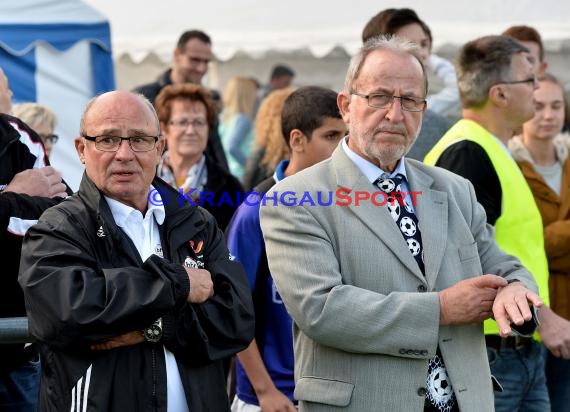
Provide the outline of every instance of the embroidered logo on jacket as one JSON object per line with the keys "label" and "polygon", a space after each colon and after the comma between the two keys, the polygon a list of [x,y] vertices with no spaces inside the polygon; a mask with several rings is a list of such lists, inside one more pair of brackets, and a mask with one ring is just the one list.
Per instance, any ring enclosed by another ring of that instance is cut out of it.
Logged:
{"label": "embroidered logo on jacket", "polygon": [[197,242],[193,240],[188,240],[188,244],[195,255],[195,258],[187,256],[184,262],[184,266],[191,268],[205,268],[204,259],[204,254],[202,253],[204,245],[203,239]]}
{"label": "embroidered logo on jacket", "polygon": [[193,251],[197,254],[201,252],[204,244],[204,242],[203,240],[199,241],[197,246],[195,248],[195,244],[194,240],[190,240],[189,243]]}

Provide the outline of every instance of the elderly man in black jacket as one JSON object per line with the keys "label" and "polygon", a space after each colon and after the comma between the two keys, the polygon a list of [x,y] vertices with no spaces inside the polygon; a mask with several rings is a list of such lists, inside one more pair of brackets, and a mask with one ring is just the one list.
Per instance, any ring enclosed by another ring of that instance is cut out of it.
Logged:
{"label": "elderly man in black jacket", "polygon": [[156,114],[150,103],[141,96],[116,90],[97,97],[88,104],[81,121],[81,136],[76,139],[76,148],[86,170],[78,193],[45,213],[27,233],[24,243],[19,281],[24,291],[31,333],[38,339],[42,362],[41,411],[86,410],[103,411],[229,411],[222,360],[246,347],[252,338],[254,330],[253,310],[246,277],[241,266],[230,259],[222,234],[211,215],[199,207],[191,205],[173,189],[155,176],[157,163],[164,147]]}

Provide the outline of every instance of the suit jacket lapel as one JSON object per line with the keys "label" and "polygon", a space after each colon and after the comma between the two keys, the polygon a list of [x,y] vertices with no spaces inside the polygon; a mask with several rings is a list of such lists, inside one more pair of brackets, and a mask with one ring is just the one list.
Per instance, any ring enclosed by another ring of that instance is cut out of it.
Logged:
{"label": "suit jacket lapel", "polygon": [[420,192],[416,197],[417,202],[415,208],[421,232],[424,251],[424,260],[426,277],[430,290],[433,289],[441,264],[447,240],[448,224],[448,201],[446,192],[438,191],[431,188],[433,179],[418,168],[411,161],[406,161],[406,169],[410,190]]}
{"label": "suit jacket lapel", "polygon": [[[416,276],[422,280],[425,280],[423,275],[407,246],[401,233],[397,227],[386,206],[376,206],[369,200],[361,201],[358,207],[355,203],[355,192],[366,192],[370,193],[374,192],[374,188],[371,184],[361,173],[356,166],[346,155],[340,145],[332,155],[332,161],[335,166],[336,178],[338,188],[348,189],[352,192],[346,194],[350,196],[352,200],[350,204],[346,207],[353,212],[387,247],[391,249],[396,257]],[[382,202],[382,197],[378,197],[377,201]]]}

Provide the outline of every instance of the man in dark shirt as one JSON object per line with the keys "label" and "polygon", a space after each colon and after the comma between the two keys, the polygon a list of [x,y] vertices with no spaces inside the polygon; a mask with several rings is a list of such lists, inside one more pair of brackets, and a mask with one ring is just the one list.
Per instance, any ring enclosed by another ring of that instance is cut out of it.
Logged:
{"label": "man in dark shirt", "polygon": [[452,127],[426,156],[426,163],[443,167],[466,178],[473,184],[478,200],[485,209],[488,223],[495,227],[495,238],[502,249],[518,258],[534,276],[545,304],[540,312],[540,325],[538,329],[542,343],[530,337],[510,336],[500,340],[496,326],[490,320],[485,323],[486,344],[492,373],[503,386],[504,391],[495,393],[495,407],[497,411],[518,411],[522,404],[526,410],[551,410],[544,371],[544,345],[553,345],[557,332],[566,329],[562,319],[548,308],[548,274],[541,217],[527,184],[507,147],[507,143],[521,126],[534,115],[533,93],[538,84],[528,49],[513,38],[506,36],[486,36],[467,43],[460,51],[457,70],[459,91],[463,108],[463,118]]}
{"label": "man in dark shirt", "polygon": [[[174,50],[172,67],[161,74],[156,81],[136,87],[132,90],[143,95],[154,104],[155,99],[161,90],[166,86],[171,84],[186,83],[201,85],[202,81],[208,70],[208,66],[213,57],[211,39],[205,32],[198,30],[188,30],[181,35]],[[210,129],[206,151],[211,158],[226,171],[229,171],[227,160],[222,146],[217,127]]]}

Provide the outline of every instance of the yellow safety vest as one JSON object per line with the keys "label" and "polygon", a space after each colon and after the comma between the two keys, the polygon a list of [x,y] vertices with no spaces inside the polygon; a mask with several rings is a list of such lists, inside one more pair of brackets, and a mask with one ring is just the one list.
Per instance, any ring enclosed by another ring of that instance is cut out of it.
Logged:
{"label": "yellow safety vest", "polygon": [[[539,288],[539,295],[546,305],[549,305],[548,272],[547,260],[545,251],[542,218],[534,200],[533,195],[524,177],[516,163],[500,142],[484,128],[474,121],[463,119],[455,124],[439,141],[425,157],[424,162],[429,165],[435,165],[442,153],[451,145],[462,140],[471,141],[481,146],[489,157],[499,178],[502,194],[501,214],[495,223],[495,238],[498,245],[507,253],[517,257],[521,262],[532,274]],[[498,334],[499,330],[495,320],[486,320],[484,326],[485,334]]]}

